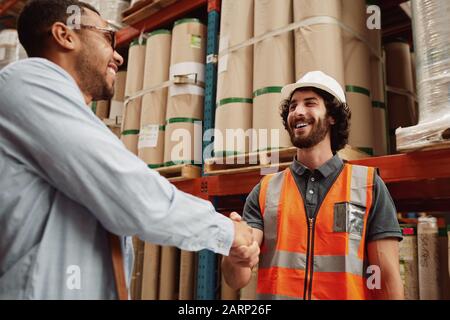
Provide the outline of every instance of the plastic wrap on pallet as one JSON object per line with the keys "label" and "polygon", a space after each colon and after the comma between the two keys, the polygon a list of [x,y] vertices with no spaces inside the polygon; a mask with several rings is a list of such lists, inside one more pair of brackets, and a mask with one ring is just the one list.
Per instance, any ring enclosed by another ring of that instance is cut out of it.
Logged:
{"label": "plastic wrap on pallet", "polygon": [[416,55],[417,86],[419,103],[419,124],[413,127],[396,129],[398,151],[418,149],[441,143],[450,143],[450,42],[450,25],[449,21],[450,11],[450,2],[446,0],[412,0],[413,26]]}
{"label": "plastic wrap on pallet", "polygon": [[7,65],[11,63],[27,57],[26,53],[24,49],[21,45],[19,41],[17,31],[13,29],[7,29],[0,31],[0,70]]}

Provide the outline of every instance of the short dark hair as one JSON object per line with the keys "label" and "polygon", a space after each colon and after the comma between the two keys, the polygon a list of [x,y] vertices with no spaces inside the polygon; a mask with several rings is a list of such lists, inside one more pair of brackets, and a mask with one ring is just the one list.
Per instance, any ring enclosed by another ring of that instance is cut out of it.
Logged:
{"label": "short dark hair", "polygon": [[99,14],[95,8],[89,4],[76,0],[32,0],[25,5],[19,16],[17,24],[19,39],[22,45],[26,51],[29,57],[34,57],[41,56],[45,49],[46,38],[51,27],[54,23],[59,22],[65,23],[71,14],[67,12],[68,7],[73,5],[81,7],[83,11],[87,9]]}
{"label": "short dark hair", "polygon": [[289,99],[284,99],[280,107],[280,113],[285,129],[288,130],[288,124],[287,120],[289,113],[289,106],[293,95],[296,91],[305,90],[311,90],[323,98],[327,111],[327,116],[331,117],[335,120],[335,124],[331,126],[330,134],[331,142],[331,148],[334,153],[344,148],[348,141],[350,126],[351,112],[349,106],[345,103],[341,103],[334,96],[323,90],[312,87],[296,89],[291,95]]}

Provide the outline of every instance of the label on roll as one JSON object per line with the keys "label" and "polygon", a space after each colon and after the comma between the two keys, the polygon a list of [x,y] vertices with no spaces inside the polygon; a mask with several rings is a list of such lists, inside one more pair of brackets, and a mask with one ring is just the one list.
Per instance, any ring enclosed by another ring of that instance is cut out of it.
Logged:
{"label": "label on roll", "polygon": [[202,45],[202,37],[197,35],[191,35],[190,46],[192,48],[201,49]]}
{"label": "label on roll", "polygon": [[141,130],[139,136],[138,145],[138,149],[147,148],[153,148],[157,146],[158,137],[159,131],[159,125],[146,125],[141,128]]}
{"label": "label on roll", "polygon": [[121,101],[111,100],[109,118],[115,120],[122,117],[123,113],[124,102]]}

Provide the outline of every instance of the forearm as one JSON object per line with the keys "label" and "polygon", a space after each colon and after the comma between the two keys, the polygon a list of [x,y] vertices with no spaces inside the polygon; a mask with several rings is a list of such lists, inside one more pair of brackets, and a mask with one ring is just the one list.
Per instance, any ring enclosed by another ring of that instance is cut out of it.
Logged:
{"label": "forearm", "polygon": [[229,257],[223,257],[222,264],[222,273],[224,277],[226,282],[229,286],[235,290],[240,289],[244,287],[250,282],[251,276],[251,272],[252,272],[250,267],[241,267],[231,263]]}

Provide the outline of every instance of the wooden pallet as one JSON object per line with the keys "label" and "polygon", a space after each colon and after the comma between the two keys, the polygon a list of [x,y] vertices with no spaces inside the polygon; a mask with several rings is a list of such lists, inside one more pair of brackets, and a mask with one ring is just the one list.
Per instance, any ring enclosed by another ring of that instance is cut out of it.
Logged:
{"label": "wooden pallet", "polygon": [[[231,156],[220,158],[214,158],[205,160],[204,172],[209,175],[232,174],[256,171],[263,169],[268,169],[281,170],[289,166],[292,162],[297,150],[295,147],[285,148],[285,149],[262,152],[258,152],[246,154]],[[369,155],[353,148],[347,145],[344,149],[338,152],[341,158],[345,160],[355,160],[370,157]]]}
{"label": "wooden pallet", "polygon": [[162,9],[172,4],[178,0],[144,0],[137,3],[132,7],[126,10],[122,13],[123,17],[122,21],[124,24],[131,25],[140,21],[142,21]]}
{"label": "wooden pallet", "polygon": [[154,169],[157,171],[163,176],[169,180],[169,181],[174,182],[192,179],[197,178],[201,176],[201,168],[197,166],[185,164],[180,164],[182,165],[177,165],[173,166]]}

